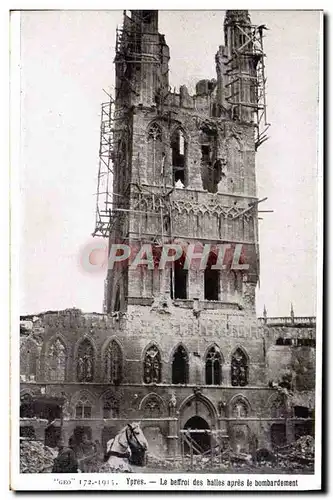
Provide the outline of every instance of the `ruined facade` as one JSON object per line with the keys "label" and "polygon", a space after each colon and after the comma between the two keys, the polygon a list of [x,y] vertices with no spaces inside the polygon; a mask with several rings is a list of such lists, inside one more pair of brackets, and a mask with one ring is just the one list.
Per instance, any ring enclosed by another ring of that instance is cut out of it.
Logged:
{"label": "ruined facade", "polygon": [[[23,427],[32,428],[28,410],[49,420],[46,428],[32,429],[52,445],[61,429],[67,439],[75,433],[78,440],[84,431],[104,445],[127,421],[140,420],[152,451],[172,457],[181,454],[179,434],[185,429],[210,430],[222,442],[238,451],[249,451],[290,441],[299,434],[312,433],[314,416],[315,318],[256,318],[255,291],[259,277],[258,202],[256,189],[255,152],[264,138],[258,129],[262,111],[258,67],[264,61],[255,35],[261,32],[251,25],[248,11],[227,11],[224,25],[225,43],[216,53],[216,79],[198,81],[195,95],[190,95],[185,85],[177,92],[171,92],[168,77],[169,50],[163,35],[158,33],[158,11],[132,11],[131,16],[124,14],[124,27],[118,32],[116,50],[116,91],[112,123],[113,199],[107,221],[110,249],[114,242],[126,243],[135,249],[151,243],[157,249],[166,243],[177,243],[185,249],[190,245],[212,245],[205,269],[184,266],[185,256],[163,271],[156,266],[116,266],[108,271],[105,290],[105,314],[83,314],[77,310],[43,314],[34,318],[24,318],[21,353]],[[217,250],[221,244],[228,244],[225,269],[214,269],[218,256]],[[204,451],[209,444],[199,433],[195,438],[197,448]],[[242,245],[237,268],[231,264],[238,245]]]}

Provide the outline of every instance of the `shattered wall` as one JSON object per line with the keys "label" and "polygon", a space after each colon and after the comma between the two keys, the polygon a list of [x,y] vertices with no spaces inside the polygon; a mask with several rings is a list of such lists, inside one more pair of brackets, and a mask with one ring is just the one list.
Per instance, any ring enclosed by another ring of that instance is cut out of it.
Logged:
{"label": "shattered wall", "polygon": [[[232,315],[225,313],[224,322],[221,322],[221,314],[214,315],[214,311],[201,311],[197,317],[193,314],[193,309],[178,308],[170,303],[167,310],[156,307],[130,306],[127,315],[115,315],[114,317],[94,314],[83,314],[77,310],[48,313],[29,319],[31,328],[22,332],[22,352],[24,352],[24,343],[39,339],[39,371],[35,379],[21,376],[22,395],[29,394],[65,399],[63,405],[63,428],[65,437],[69,438],[79,426],[92,433],[92,439],[105,443],[111,437],[128,421],[141,419],[143,428],[152,436],[154,450],[159,449],[163,455],[172,453],[171,436],[176,436],[198,405],[202,405],[202,414],[207,414],[208,421],[227,435],[240,435],[234,425],[247,425],[252,440],[257,439],[260,445],[270,446],[270,424],[267,418],[275,418],[274,402],[278,394],[275,389],[269,386],[270,374],[274,373],[275,377],[283,376],[284,366],[281,366],[281,359],[296,360],[304,367],[303,359],[307,357],[309,370],[314,368],[312,348],[303,348],[296,359],[292,347],[283,346],[284,356],[280,357],[280,366],[274,359],[275,346],[267,347],[263,338],[263,331],[254,319],[251,325],[241,312]],[[231,385],[231,357],[237,346],[241,346],[249,357],[249,383],[245,387],[234,387]],[[79,345],[86,338],[94,345],[94,380],[79,383],[77,379]],[[121,350],[122,378],[120,384],[111,384],[106,377],[105,352],[110,341],[116,340]],[[58,339],[64,344],[66,353],[66,375],[64,381],[50,381],[48,369],[50,362],[50,347]],[[222,369],[221,386],[210,386],[205,383],[205,357],[211,345],[216,345],[222,354]],[[188,354],[189,377],[187,385],[176,386],[171,383],[172,357],[178,344],[184,346]],[[161,382],[148,384],[144,383],[144,355],[152,344],[159,349],[161,364]],[[291,402],[292,406],[314,404],[312,386],[303,379],[306,391],[298,387]],[[89,414],[79,416],[76,409],[79,404],[87,404],[91,409]],[[60,420],[56,419],[54,426],[60,426]],[[38,434],[42,427],[35,425]],[[22,365],[23,372],[27,365]]]}

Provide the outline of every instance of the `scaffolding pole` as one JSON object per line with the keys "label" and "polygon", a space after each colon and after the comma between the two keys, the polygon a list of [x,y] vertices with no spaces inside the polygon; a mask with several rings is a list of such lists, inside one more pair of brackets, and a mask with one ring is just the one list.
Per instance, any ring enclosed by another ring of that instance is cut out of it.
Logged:
{"label": "scaffolding pole", "polygon": [[[263,30],[268,29],[264,26],[246,25],[246,31],[242,25],[237,23],[235,26],[236,31],[235,36],[242,37],[244,41],[240,47],[234,48],[226,64],[228,68],[226,72],[228,80],[225,87],[230,90],[225,100],[230,104],[233,117],[237,113],[238,119],[242,121],[252,109],[254,122],[256,127],[255,148],[258,149],[262,143],[266,141],[268,137],[266,133],[270,125],[267,121],[266,104],[266,93],[265,56],[263,42]],[[249,100],[244,99],[247,91]]]}

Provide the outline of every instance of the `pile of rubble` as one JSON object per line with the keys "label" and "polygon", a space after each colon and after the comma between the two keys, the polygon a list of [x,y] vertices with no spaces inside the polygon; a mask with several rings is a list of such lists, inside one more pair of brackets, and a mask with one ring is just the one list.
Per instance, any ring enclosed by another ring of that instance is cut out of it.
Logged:
{"label": "pile of rubble", "polygon": [[280,464],[285,464],[290,467],[297,466],[314,466],[315,443],[314,438],[308,435],[309,436],[303,436],[296,441],[292,444],[285,447],[279,449],[277,453],[277,457]]}
{"label": "pile of rubble", "polygon": [[168,459],[160,457],[158,457],[149,452],[148,451],[146,458],[146,467],[153,468],[155,468],[162,471],[167,471],[181,469],[181,462],[178,461],[173,459]]}
{"label": "pile of rubble", "polygon": [[213,448],[213,453],[209,452],[196,455],[185,454],[182,460],[174,460],[158,457],[148,453],[147,458],[146,467],[157,470],[164,471],[169,471],[180,470],[185,471],[202,470],[207,472],[212,470],[228,472],[231,470],[247,473],[262,473],[268,470],[279,470],[283,472],[312,470],[314,465],[314,438],[310,436],[303,436],[295,442],[289,445],[279,449],[274,452],[266,449],[258,449],[254,457],[246,453],[235,453],[232,449],[228,448],[221,453],[217,450]]}
{"label": "pile of rubble", "polygon": [[193,455],[192,460],[189,455],[185,455],[186,464],[190,464],[192,469],[201,470],[201,469],[206,470],[227,470],[231,468],[243,469],[248,471],[252,470],[252,459],[251,455],[244,453],[235,453],[230,448],[226,448],[221,454],[218,449],[213,449],[213,453],[209,452],[197,455]]}
{"label": "pile of rubble", "polygon": [[41,442],[33,440],[23,439],[21,437],[20,446],[20,473],[40,473],[51,472],[52,470],[54,459],[57,456],[58,452],[57,450],[50,448],[46,446]]}

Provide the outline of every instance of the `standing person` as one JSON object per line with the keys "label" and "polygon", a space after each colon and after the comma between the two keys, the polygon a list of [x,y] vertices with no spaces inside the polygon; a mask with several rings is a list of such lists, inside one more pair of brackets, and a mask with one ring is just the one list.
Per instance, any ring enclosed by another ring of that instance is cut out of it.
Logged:
{"label": "standing person", "polygon": [[63,438],[60,438],[58,445],[59,452],[57,457],[54,460],[53,468],[52,469],[52,473],[78,473],[78,463],[74,452],[71,446],[71,442],[68,447],[65,446],[65,442]]}
{"label": "standing person", "polygon": [[80,450],[82,454],[82,458],[80,460],[80,467],[83,472],[93,472],[94,467],[96,458],[96,445],[90,440],[86,434],[83,434],[82,441],[80,446]]}

